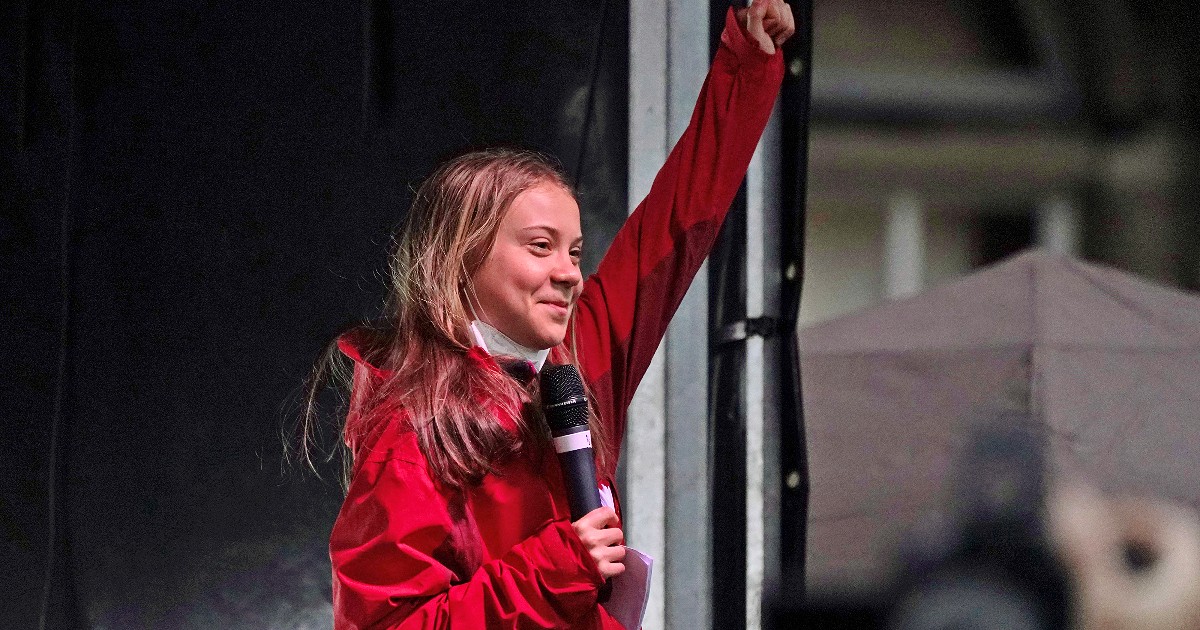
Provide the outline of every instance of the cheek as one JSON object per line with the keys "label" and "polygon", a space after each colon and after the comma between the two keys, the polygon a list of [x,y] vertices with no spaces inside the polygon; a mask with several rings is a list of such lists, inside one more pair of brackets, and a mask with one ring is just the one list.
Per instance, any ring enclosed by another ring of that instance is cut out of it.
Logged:
{"label": "cheek", "polygon": [[529,296],[538,293],[541,288],[549,282],[549,275],[540,263],[537,258],[527,256],[510,259],[502,278],[496,279],[509,286],[511,291]]}
{"label": "cheek", "polygon": [[475,298],[485,310],[492,310],[499,304],[504,303],[506,290],[505,284],[504,261],[499,259],[495,256],[489,256],[471,278],[472,288]]}
{"label": "cheek", "polygon": [[535,295],[547,280],[548,276],[533,259],[528,256],[513,255],[509,253],[492,252],[496,255],[490,257],[479,270],[473,279],[475,291],[485,308],[505,305],[506,310],[522,309],[525,302]]}

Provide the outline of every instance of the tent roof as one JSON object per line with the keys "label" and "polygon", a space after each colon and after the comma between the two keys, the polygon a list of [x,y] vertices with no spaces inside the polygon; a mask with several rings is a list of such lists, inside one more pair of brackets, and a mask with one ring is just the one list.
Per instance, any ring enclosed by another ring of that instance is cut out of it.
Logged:
{"label": "tent roof", "polygon": [[1155,350],[1200,349],[1200,295],[1160,286],[1115,269],[1087,263],[1041,250],[1029,250],[970,276],[917,295],[809,327],[800,332],[801,352],[811,354],[873,353],[989,347],[1029,346]]}
{"label": "tent roof", "polygon": [[917,539],[924,524],[953,516],[963,505],[950,491],[953,479],[988,477],[972,464],[955,463],[979,426],[1004,427],[1011,419],[994,417],[999,409],[1026,410],[1046,445],[1043,471],[1049,484],[1082,481],[1108,493],[1153,496],[1200,509],[1200,323],[1200,296],[1152,284],[1119,271],[1034,250],[927,292],[801,330],[804,413],[810,482],[807,563],[809,585],[815,588],[850,586],[869,590],[883,586],[901,558],[902,543]]}

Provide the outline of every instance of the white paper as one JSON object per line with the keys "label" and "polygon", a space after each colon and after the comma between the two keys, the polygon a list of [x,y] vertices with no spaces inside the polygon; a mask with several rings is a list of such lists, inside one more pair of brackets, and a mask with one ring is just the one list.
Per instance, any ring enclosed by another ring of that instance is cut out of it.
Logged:
{"label": "white paper", "polygon": [[626,555],[623,563],[625,568],[624,572],[613,578],[610,597],[602,604],[610,615],[628,630],[639,630],[647,607],[653,562],[653,558],[631,547],[626,547]]}
{"label": "white paper", "polygon": [[598,490],[600,495],[600,499],[603,506],[615,509],[615,504],[611,487],[603,483],[598,485]]}

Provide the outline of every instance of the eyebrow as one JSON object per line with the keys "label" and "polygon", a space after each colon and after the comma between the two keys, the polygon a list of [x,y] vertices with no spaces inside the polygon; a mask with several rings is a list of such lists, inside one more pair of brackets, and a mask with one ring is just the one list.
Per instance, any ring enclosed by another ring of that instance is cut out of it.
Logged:
{"label": "eyebrow", "polygon": [[[519,229],[519,232],[524,233],[540,231],[544,231],[549,233],[557,239],[561,233],[556,228],[546,225],[539,224]],[[572,241],[572,244],[581,244],[583,241],[583,236],[581,235]]]}

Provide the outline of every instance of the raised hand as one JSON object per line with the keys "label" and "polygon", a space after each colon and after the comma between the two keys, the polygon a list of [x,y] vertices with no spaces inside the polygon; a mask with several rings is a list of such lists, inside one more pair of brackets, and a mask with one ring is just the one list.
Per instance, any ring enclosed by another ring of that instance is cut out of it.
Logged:
{"label": "raised hand", "polygon": [[783,0],[754,0],[750,6],[742,9],[737,9],[735,13],[739,23],[745,24],[747,33],[766,54],[774,54],[777,48],[795,33],[795,22],[790,6]]}

